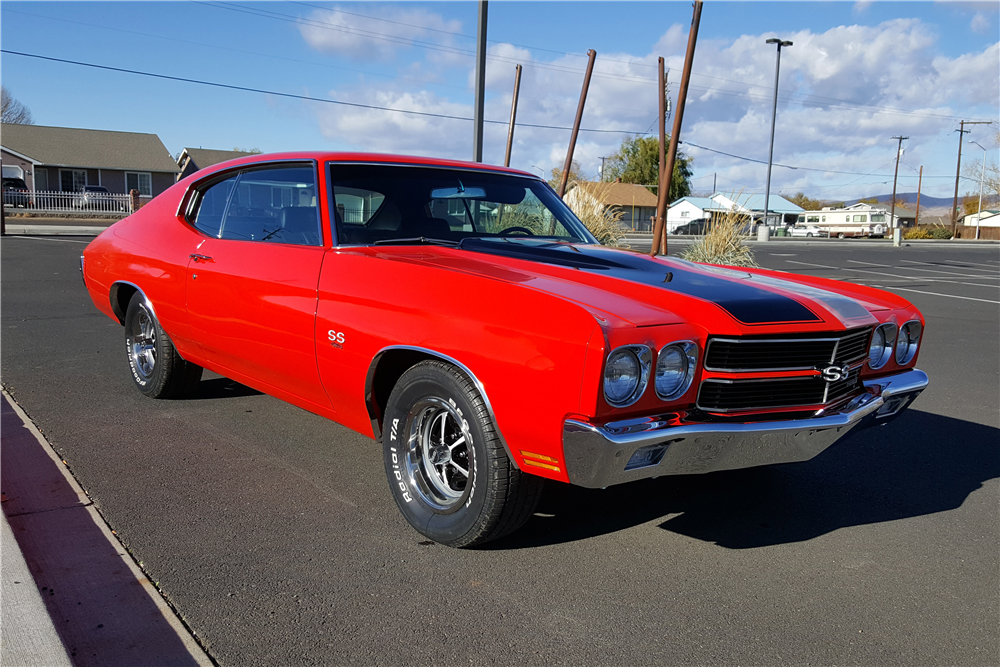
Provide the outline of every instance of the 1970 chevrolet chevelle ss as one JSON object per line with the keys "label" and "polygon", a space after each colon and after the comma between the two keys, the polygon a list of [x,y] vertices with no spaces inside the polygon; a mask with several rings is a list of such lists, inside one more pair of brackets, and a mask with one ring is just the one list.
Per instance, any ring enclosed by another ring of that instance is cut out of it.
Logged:
{"label": "1970 chevrolet chevelle ss", "polygon": [[662,475],[695,473],[808,460],[855,428],[885,423],[900,414],[927,385],[927,375],[914,368],[923,327],[920,311],[895,294],[847,283],[764,270],[743,270],[658,258],[601,246],[545,182],[521,171],[461,162],[373,154],[296,153],[255,156],[226,162],[192,174],[94,239],[81,258],[84,281],[96,306],[125,327],[125,355],[135,388],[151,398],[177,397],[196,390],[204,367],[382,441],[388,486],[407,521],[423,535],[450,546],[472,546],[504,535],[521,526],[534,511],[545,478],[594,488]]}

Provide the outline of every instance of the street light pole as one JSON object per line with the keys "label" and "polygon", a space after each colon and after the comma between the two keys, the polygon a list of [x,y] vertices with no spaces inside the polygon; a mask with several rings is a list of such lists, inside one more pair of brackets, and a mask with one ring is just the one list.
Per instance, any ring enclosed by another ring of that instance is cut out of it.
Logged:
{"label": "street light pole", "polygon": [[778,95],[778,87],[780,68],[780,60],[781,48],[794,45],[792,41],[782,40],[775,38],[765,40],[767,44],[777,44],[776,68],[771,129],[766,185],[765,192],[764,221],[767,225],[769,201],[769,195],[773,156],[773,149],[775,129],[777,99]]}
{"label": "street light pole", "polygon": [[894,136],[893,139],[898,139],[897,155],[894,176],[893,189],[889,227],[891,229],[895,228],[895,215],[894,215],[896,199],[896,191],[898,175],[898,166],[902,151],[901,145],[903,140],[908,140],[910,137],[898,136]]}
{"label": "street light pole", "polygon": [[982,199],[985,170],[985,166],[987,154],[987,149],[977,142],[970,140],[970,143],[974,144],[984,150],[984,154],[982,167],[981,178],[977,216],[976,233],[976,239],[979,240],[982,208]]}

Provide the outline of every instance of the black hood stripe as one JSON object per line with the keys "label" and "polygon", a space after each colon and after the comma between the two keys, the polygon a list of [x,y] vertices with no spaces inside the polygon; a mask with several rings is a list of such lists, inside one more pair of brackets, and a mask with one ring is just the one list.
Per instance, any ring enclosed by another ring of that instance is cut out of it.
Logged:
{"label": "black hood stripe", "polygon": [[824,321],[801,302],[778,293],[749,284],[746,280],[717,274],[703,267],[688,269],[675,263],[667,266],[644,255],[612,251],[594,246],[580,246],[532,240],[512,239],[494,240],[469,238],[462,241],[461,247],[468,250],[540,262],[597,273],[652,286],[714,303],[740,322],[749,325],[788,323],[819,322]]}

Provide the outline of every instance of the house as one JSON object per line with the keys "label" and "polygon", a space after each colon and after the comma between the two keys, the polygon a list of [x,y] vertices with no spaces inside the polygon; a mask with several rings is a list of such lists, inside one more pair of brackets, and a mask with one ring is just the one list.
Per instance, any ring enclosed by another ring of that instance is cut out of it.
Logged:
{"label": "house", "polygon": [[[720,193],[716,193],[708,197],[684,197],[673,202],[667,212],[667,229],[669,233],[680,225],[702,218],[710,218],[714,215],[724,214],[731,210],[757,220],[763,219],[764,196],[757,194],[728,196]],[[803,209],[779,195],[770,195],[768,202],[768,208],[772,216],[776,213],[780,215],[783,222],[787,224],[794,223],[798,215]]]}
{"label": "house", "polygon": [[125,194],[134,189],[147,201],[174,184],[178,167],[157,135],[153,134],[16,124],[1,124],[0,129],[0,157],[4,166],[20,167],[29,190],[56,192],[79,192],[87,185],[102,185],[112,193]]}
{"label": "house", "polygon": [[963,224],[966,227],[976,227],[977,225],[983,227],[1000,227],[1000,210],[983,209],[981,213],[975,213],[967,214],[960,218],[959,224]]}
{"label": "house", "polygon": [[185,147],[176,161],[180,171],[177,175],[177,180],[180,180],[199,170],[218,163],[237,158],[249,156],[255,153],[233,150],[225,150],[194,148]]}
{"label": "house", "polygon": [[725,209],[712,199],[707,197],[684,197],[672,203],[666,214],[666,225],[668,233],[673,232],[677,227],[699,219],[708,218],[714,213],[722,213]]}
{"label": "house", "polygon": [[640,185],[616,182],[611,183],[578,181],[571,184],[564,198],[567,204],[576,211],[578,206],[591,205],[616,209],[622,213],[620,224],[625,228],[641,231],[651,231],[650,218],[656,214],[657,198],[648,188]]}

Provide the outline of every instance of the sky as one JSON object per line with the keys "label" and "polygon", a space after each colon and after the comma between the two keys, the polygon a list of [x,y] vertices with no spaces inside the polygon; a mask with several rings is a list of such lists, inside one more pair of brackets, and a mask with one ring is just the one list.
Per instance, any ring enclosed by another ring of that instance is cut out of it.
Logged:
{"label": "sky", "polygon": [[[155,133],[175,157],[185,147],[226,149],[364,151],[472,160],[477,2],[453,2],[18,2],[4,0],[0,9],[0,80],[41,125]],[[1000,2],[730,2],[704,1],[681,132],[681,149],[692,159],[694,192],[764,193],[778,49],[765,40],[775,37],[794,42],[781,50],[771,192],[843,200],[891,192],[898,136],[907,137],[899,166],[899,192],[915,192],[923,166],[922,194],[950,198],[954,192],[960,121],[992,121],[994,125],[971,125],[965,138],[986,147],[987,163],[997,162],[997,131],[1000,126]],[[564,162],[590,48],[597,56],[575,154],[585,176],[597,180],[602,158],[613,154],[626,136],[657,132],[657,58],[665,57],[672,109],[676,107],[692,15],[692,2],[522,2],[494,0],[488,3],[485,119],[483,162],[503,164],[516,64],[523,65],[511,166],[545,176]],[[168,79],[31,57],[40,56],[172,77]],[[983,150],[966,142],[962,165],[982,161]],[[978,192],[978,179],[963,176],[959,193]],[[255,89],[261,93],[207,85],[196,81]]]}

